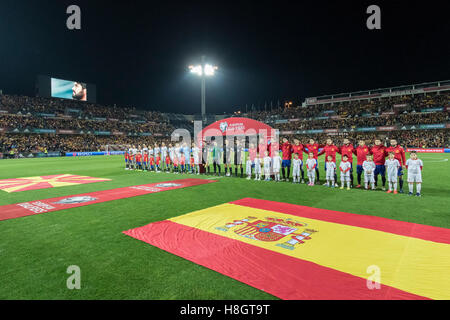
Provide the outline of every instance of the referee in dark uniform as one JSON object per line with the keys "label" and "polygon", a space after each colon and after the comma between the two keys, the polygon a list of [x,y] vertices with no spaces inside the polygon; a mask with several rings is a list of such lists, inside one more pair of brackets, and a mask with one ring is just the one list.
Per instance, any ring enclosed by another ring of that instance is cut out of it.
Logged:
{"label": "referee in dark uniform", "polygon": [[[227,139],[225,139],[225,145],[223,149],[223,161],[225,169],[225,176],[230,176],[232,172],[231,163],[231,148],[229,145],[229,140]],[[228,172],[228,167],[230,170],[229,174]]]}
{"label": "referee in dark uniform", "polygon": [[236,144],[234,148],[234,157],[235,171],[235,175],[237,178],[238,167],[240,167],[240,169],[241,179],[243,176],[243,169],[242,158],[244,150],[244,149],[243,145],[242,147],[239,140],[236,140]]}

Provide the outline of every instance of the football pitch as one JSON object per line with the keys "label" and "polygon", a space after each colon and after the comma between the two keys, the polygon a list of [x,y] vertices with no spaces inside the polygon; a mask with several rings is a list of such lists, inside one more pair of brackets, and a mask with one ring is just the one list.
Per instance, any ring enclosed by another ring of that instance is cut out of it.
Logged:
{"label": "football pitch", "polygon": [[[424,163],[422,197],[407,196],[408,188],[405,178],[404,194],[393,195],[380,191],[367,191],[363,189],[342,190],[318,185],[309,188],[306,184],[295,184],[284,182],[249,181],[243,178],[129,171],[124,170],[123,156],[0,160],[0,179],[69,174],[107,179],[108,181],[10,193],[0,190],[0,206],[44,199],[187,178],[218,179],[217,183],[208,184],[101,203],[14,219],[0,221],[0,299],[233,299],[278,299],[273,296],[228,277],[125,235],[123,231],[248,197],[332,210],[380,217],[446,228],[450,228],[450,154],[418,154]],[[68,276],[67,268],[72,265],[80,266],[82,282],[80,290],[69,290],[66,285]],[[325,177],[323,156],[319,161],[321,182]]]}

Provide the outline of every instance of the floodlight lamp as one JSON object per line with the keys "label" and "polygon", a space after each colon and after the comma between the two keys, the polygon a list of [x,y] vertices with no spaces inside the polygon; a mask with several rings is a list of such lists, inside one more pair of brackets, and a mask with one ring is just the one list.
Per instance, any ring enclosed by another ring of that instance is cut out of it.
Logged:
{"label": "floodlight lamp", "polygon": [[208,64],[206,64],[204,68],[205,75],[208,76],[213,76],[215,72],[218,68],[217,66],[213,66]]}
{"label": "floodlight lamp", "polygon": [[189,66],[190,72],[193,73],[198,74],[196,75],[202,76],[203,74],[202,66],[198,65],[196,66]]}

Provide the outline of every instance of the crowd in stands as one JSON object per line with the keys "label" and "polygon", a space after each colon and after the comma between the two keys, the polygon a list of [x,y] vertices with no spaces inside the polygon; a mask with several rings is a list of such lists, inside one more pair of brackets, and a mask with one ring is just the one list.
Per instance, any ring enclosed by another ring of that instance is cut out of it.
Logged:
{"label": "crowd in stands", "polygon": [[[164,140],[169,143],[170,135],[175,128],[168,118],[159,112],[146,111],[128,107],[106,106],[70,100],[20,96],[0,95],[0,153],[6,153],[12,150],[25,153],[33,153],[53,150],[62,152],[105,150],[106,145],[152,144],[156,142],[160,143]],[[267,111],[250,112],[242,116],[265,122],[281,131],[291,131],[317,129],[335,129],[397,125],[444,124],[449,122],[450,92],[438,94],[402,96],[362,101],[357,101],[299,107],[292,107]],[[376,137],[396,138],[403,146],[430,147],[448,147],[450,129],[440,130],[407,130],[384,132],[349,132],[344,135],[354,141],[361,139],[371,142]],[[73,130],[72,134],[24,134],[23,129],[40,129]],[[313,135],[289,135],[292,140],[295,136],[304,143],[311,137],[324,142],[328,134],[315,134]],[[88,132],[109,131],[112,135],[85,134]],[[17,129],[22,133],[6,133],[10,129]],[[296,119],[285,123],[275,123],[276,120],[288,120]],[[139,136],[140,133],[151,133],[151,136]],[[345,136],[334,136],[338,141]]]}
{"label": "crowd in stands", "polygon": [[144,110],[140,110],[133,107],[103,106],[103,105],[77,101],[73,100],[39,97],[34,97],[11,95],[0,95],[0,110],[4,110],[11,114],[16,114],[20,112],[20,114],[53,113],[57,116],[66,116],[69,114],[73,115],[74,110],[78,110],[76,117],[80,119],[85,119],[102,118],[120,120],[143,120],[151,122],[163,122],[165,120],[160,112],[156,112]]}
{"label": "crowd in stands", "polygon": [[54,129],[104,131],[114,131],[140,133],[148,132],[155,133],[164,133],[173,128],[169,124],[152,122],[138,123],[126,121],[116,121],[106,120],[102,121],[94,120],[74,119],[70,118],[66,119],[59,119],[38,117],[10,115],[0,115],[0,127],[7,128],[32,129]]}
{"label": "crowd in stands", "polygon": [[446,106],[450,104],[450,93],[447,91],[439,94],[433,93],[425,95],[423,94],[417,95],[389,97],[370,100],[352,101],[346,101],[332,104],[331,103],[311,105],[304,107],[297,106],[285,108],[276,108],[272,110],[258,111],[253,111],[246,114],[247,117],[264,122],[269,122],[281,119],[308,119],[313,117],[330,115],[339,116],[343,118],[352,117],[360,117],[364,115],[371,116],[376,116],[386,112],[419,112],[423,109]]}
{"label": "crowd in stands", "polygon": [[280,124],[274,124],[274,128],[281,130],[291,130],[324,129],[330,129],[362,127],[366,127],[387,126],[396,124],[399,125],[435,124],[447,123],[449,120],[448,112],[434,112],[432,113],[412,113],[393,115],[362,117],[351,117],[339,119],[326,119],[318,120],[303,119],[299,121],[291,122]]}
{"label": "crowd in stands", "polygon": [[0,135],[0,152],[6,154],[12,149],[24,154],[44,152],[44,150],[50,151],[71,152],[118,150],[123,151],[125,146],[136,144],[144,144],[151,145],[163,142],[170,143],[170,138],[158,137],[119,136],[112,137],[106,136],[84,135],[45,135],[15,134],[13,135]]}

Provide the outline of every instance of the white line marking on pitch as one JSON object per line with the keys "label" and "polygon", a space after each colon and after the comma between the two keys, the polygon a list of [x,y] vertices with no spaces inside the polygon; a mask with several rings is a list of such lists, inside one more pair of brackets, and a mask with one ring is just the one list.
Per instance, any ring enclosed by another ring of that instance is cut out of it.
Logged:
{"label": "white line marking on pitch", "polygon": [[424,161],[429,163],[430,162],[446,162],[450,160],[448,159],[441,159],[443,160],[431,161],[426,160]]}

